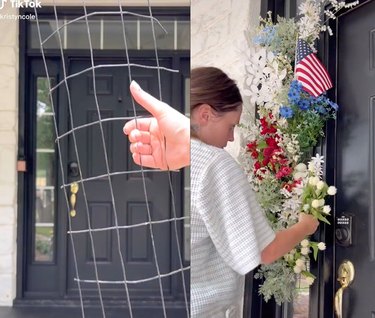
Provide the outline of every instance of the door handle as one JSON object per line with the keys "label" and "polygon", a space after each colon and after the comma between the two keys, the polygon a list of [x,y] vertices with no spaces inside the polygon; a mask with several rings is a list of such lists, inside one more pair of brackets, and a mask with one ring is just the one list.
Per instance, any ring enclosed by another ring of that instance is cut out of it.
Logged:
{"label": "door handle", "polygon": [[342,307],[342,303],[343,293],[346,288],[351,284],[354,278],[355,272],[353,263],[347,260],[344,260],[340,265],[338,269],[337,278],[341,286],[336,293],[334,302],[335,310],[337,317],[338,318],[343,318]]}
{"label": "door handle", "polygon": [[78,183],[75,182],[70,185],[70,193],[71,191],[70,198],[70,203],[71,207],[70,214],[71,217],[75,217],[76,215],[75,204],[76,206],[76,194],[78,193],[79,187]]}

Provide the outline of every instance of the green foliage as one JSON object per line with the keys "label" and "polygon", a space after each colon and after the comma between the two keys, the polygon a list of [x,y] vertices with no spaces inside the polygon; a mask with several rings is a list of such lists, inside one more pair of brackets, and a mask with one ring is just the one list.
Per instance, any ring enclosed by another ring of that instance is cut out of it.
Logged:
{"label": "green foliage", "polygon": [[287,19],[282,17],[278,17],[278,24],[277,24],[275,40],[271,43],[270,48],[272,52],[276,52],[283,56],[287,56],[292,61],[294,61],[295,52],[295,48],[296,44],[298,31],[294,19]]}
{"label": "green foliage", "polygon": [[258,272],[253,276],[257,279],[261,279],[264,281],[260,287],[259,292],[267,303],[273,296],[277,304],[280,305],[284,302],[291,302],[296,293],[295,287],[296,281],[296,276],[292,269],[288,267],[284,259],[281,259],[269,265],[262,265]]}
{"label": "green foliage", "polygon": [[324,136],[323,128],[325,124],[321,117],[317,112],[313,112],[299,111],[297,110],[292,118],[288,120],[288,127],[283,131],[290,135],[297,134],[297,139],[299,143],[301,152],[306,152],[317,145],[320,137]]}
{"label": "green foliage", "polygon": [[[298,33],[297,26],[294,19],[287,19],[283,17],[277,16],[277,24],[274,25],[272,21],[272,16],[271,12],[268,12],[268,16],[264,19],[261,19],[261,25],[257,33],[261,36],[256,40],[259,45],[266,47],[270,51],[277,55],[286,57],[289,59],[289,63],[294,60],[295,52],[295,47],[297,39]],[[269,31],[273,28],[272,32]]]}
{"label": "green foliage", "polygon": [[262,208],[267,211],[274,212],[280,211],[280,208],[284,199],[284,198],[280,192],[281,187],[280,183],[277,179],[273,178],[265,178],[259,185],[259,191],[256,192],[257,199]]}

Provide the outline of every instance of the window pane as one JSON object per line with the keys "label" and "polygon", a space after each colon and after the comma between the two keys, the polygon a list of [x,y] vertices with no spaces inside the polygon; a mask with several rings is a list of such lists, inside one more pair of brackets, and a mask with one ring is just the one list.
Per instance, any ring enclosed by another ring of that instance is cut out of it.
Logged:
{"label": "window pane", "polygon": [[[89,40],[87,26],[86,21],[77,21],[72,23],[67,26],[67,49],[88,49],[90,48],[89,44]],[[89,21],[89,28],[92,47],[94,49],[100,49],[100,41],[101,37],[100,34],[101,30],[100,21]]]}
{"label": "window pane", "polygon": [[189,50],[190,48],[190,22],[188,21],[178,21],[177,30],[177,49],[182,50]]}
{"label": "window pane", "polygon": [[[122,21],[112,21],[108,20],[104,21],[104,25],[103,40],[104,49],[125,49],[124,35],[123,30],[123,25]],[[125,30],[126,34],[126,41],[128,49],[137,49],[137,21],[124,21]]]}
{"label": "window pane", "polygon": [[38,116],[37,121],[37,147],[40,148],[46,148],[53,149],[54,145],[54,141],[53,136],[54,136],[53,127],[53,119],[52,115],[50,116]]}
{"label": "window pane", "polygon": [[[156,41],[158,49],[174,49],[174,25],[175,25],[174,21],[159,21],[162,25],[167,32],[167,33],[162,29],[158,23],[154,21],[154,25]],[[153,49],[155,48],[153,36],[152,27],[151,21],[140,21],[140,49]]]}
{"label": "window pane", "polygon": [[[40,49],[41,46],[38,31],[38,26],[36,21],[30,21],[29,36],[29,40],[28,47],[35,49]],[[42,41],[45,41],[56,29],[56,21],[52,19],[48,20],[40,20],[39,25]],[[43,48],[46,49],[58,48],[60,47],[59,43],[59,39],[57,33],[56,33],[43,44]],[[63,44],[64,33],[64,29],[60,29],[61,40]],[[64,22],[60,21],[59,20],[59,26]]]}
{"label": "window pane", "polygon": [[53,119],[52,107],[48,93],[49,90],[48,79],[40,76],[37,80],[37,94],[36,107],[37,111],[36,122],[37,139],[36,143],[35,184],[34,243],[34,261],[41,262],[51,262],[54,260],[55,222],[55,184],[56,180],[55,175],[56,167],[55,162],[56,158],[55,151],[55,139]]}
{"label": "window pane", "polygon": [[[48,39],[43,45],[44,49],[60,49],[60,41],[63,49],[89,49],[88,31],[85,20],[75,21],[60,29],[60,40],[57,33],[50,37],[50,36],[57,28],[55,19],[39,19],[39,24],[42,41]],[[125,49],[123,30],[123,25],[120,16],[96,16],[95,19],[89,19],[91,41],[93,49]],[[186,50],[190,49],[190,21],[176,20],[172,18],[168,20],[159,20],[160,24],[154,19],[155,35],[158,49],[177,50]],[[125,17],[124,22],[128,49],[143,49],[154,50],[154,42],[151,21],[140,18],[130,17]],[[40,49],[40,43],[38,31],[38,26],[36,21],[30,21],[30,28],[28,28],[28,48],[36,49]],[[57,23],[61,26],[69,21],[68,19],[59,19]]]}
{"label": "window pane", "polygon": [[40,188],[37,189],[36,202],[36,211],[35,234],[35,243],[34,260],[38,262],[52,262],[54,258],[54,189],[44,189]]}
{"label": "window pane", "polygon": [[295,297],[292,302],[284,305],[284,313],[283,317],[288,318],[309,318],[310,291],[310,287],[305,278],[304,279],[302,275],[301,278],[297,278],[296,287],[297,292]]}
{"label": "window pane", "polygon": [[37,163],[36,161],[37,170],[36,185],[41,187],[50,186],[54,186],[55,182],[55,154],[53,150],[47,149],[37,149]]}
{"label": "window pane", "polygon": [[302,282],[300,288],[297,288],[297,294],[294,300],[293,301],[293,318],[308,318],[309,316],[309,287],[306,283]]}

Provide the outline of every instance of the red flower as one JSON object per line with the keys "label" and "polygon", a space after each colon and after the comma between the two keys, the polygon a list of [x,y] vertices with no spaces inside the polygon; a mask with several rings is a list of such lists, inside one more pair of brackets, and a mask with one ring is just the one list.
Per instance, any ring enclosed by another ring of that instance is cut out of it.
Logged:
{"label": "red flower", "polygon": [[285,189],[290,192],[292,192],[292,191],[297,185],[301,183],[302,179],[298,179],[298,180],[289,181],[288,183],[285,183],[281,186]]}
{"label": "red flower", "polygon": [[293,169],[289,167],[285,166],[281,168],[281,170],[284,176],[288,176],[292,173]]}
{"label": "red flower", "polygon": [[282,156],[279,160],[280,165],[284,166],[288,164],[288,159],[287,159],[283,157]]}
{"label": "red flower", "polygon": [[281,179],[283,176],[282,171],[281,173],[281,169],[280,171],[276,173],[276,177],[277,179]]}
{"label": "red flower", "polygon": [[275,148],[279,148],[277,143],[275,139],[276,138],[271,137],[267,137],[269,138],[266,138],[266,142],[268,146],[277,149]]}
{"label": "red flower", "polygon": [[260,169],[261,167],[261,163],[258,161],[256,161],[254,165],[254,167],[256,171]]}
{"label": "red flower", "polygon": [[285,184],[284,188],[288,191],[291,192],[292,192],[293,186],[292,184],[287,184],[289,183]]}
{"label": "red flower", "polygon": [[270,160],[269,157],[267,157],[263,159],[262,164],[263,166],[267,166]]}
{"label": "red flower", "polygon": [[266,157],[272,157],[272,155],[274,151],[274,149],[270,147],[266,148],[263,150],[263,155]]}
{"label": "red flower", "polygon": [[292,173],[293,169],[287,166],[283,166],[276,174],[276,178],[279,179],[284,178],[282,177],[286,177],[288,176]]}
{"label": "red flower", "polygon": [[[261,131],[261,135],[272,134],[276,133],[276,130],[277,132],[276,126],[271,123],[268,122],[266,117],[262,117],[260,120],[261,125],[262,129]],[[273,118],[271,117],[270,117],[271,119]],[[270,115],[272,116],[271,113]]]}
{"label": "red flower", "polygon": [[248,150],[251,151],[255,151],[257,146],[257,145],[256,141],[254,141],[247,144],[247,146]]}

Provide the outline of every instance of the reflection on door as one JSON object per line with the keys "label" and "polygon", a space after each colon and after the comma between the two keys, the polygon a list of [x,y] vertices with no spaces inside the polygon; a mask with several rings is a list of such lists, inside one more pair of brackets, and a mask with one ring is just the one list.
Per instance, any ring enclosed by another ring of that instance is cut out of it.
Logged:
{"label": "reflection on door", "polygon": [[375,305],[373,299],[375,292],[375,176],[375,44],[375,1],[367,1],[361,6],[356,7],[348,13],[338,18],[337,63],[338,82],[337,87],[338,103],[341,107],[338,113],[337,124],[337,155],[336,176],[338,192],[336,199],[336,217],[347,215],[353,216],[353,232],[352,245],[345,247],[336,243],[335,250],[336,251],[333,278],[335,282],[335,292],[342,286],[336,280],[337,276],[336,272],[342,262],[346,259],[351,261],[357,269],[353,283],[343,293],[343,317],[375,317]]}

